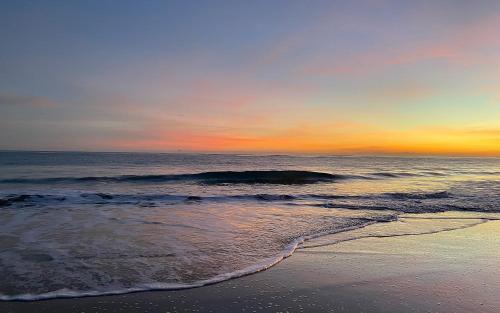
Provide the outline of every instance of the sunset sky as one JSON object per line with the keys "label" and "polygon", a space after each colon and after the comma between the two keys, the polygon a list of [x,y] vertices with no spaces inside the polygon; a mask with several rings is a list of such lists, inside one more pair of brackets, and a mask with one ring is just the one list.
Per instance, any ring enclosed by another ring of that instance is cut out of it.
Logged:
{"label": "sunset sky", "polygon": [[189,1],[0,1],[0,149],[122,151],[207,151],[393,154],[500,155],[500,1]]}

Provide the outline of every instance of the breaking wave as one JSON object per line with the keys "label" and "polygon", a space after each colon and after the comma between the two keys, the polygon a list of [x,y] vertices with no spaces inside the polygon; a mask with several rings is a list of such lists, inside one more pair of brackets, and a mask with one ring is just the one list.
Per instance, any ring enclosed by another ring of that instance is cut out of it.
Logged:
{"label": "breaking wave", "polygon": [[268,171],[232,171],[206,172],[191,174],[153,175],[133,175],[111,176],[66,177],[40,178],[26,178],[8,179],[0,180],[0,183],[22,184],[23,183],[42,183],[93,182],[134,182],[155,183],[177,181],[195,181],[210,184],[281,184],[285,185],[300,184],[306,184],[322,182],[332,182],[339,180],[353,178],[359,178],[359,176],[344,175],[310,171],[288,170],[270,170]]}
{"label": "breaking wave", "polygon": [[437,199],[450,198],[451,194],[446,191],[441,191],[443,192],[427,193],[386,193],[387,196],[397,199],[416,199],[420,200],[429,199]]}
{"label": "breaking wave", "polygon": [[15,209],[28,207],[47,208],[53,208],[64,207],[69,204],[84,205],[126,205],[140,207],[155,207],[172,206],[180,204],[223,203],[256,203],[275,202],[281,205],[294,206],[304,206],[339,209],[360,210],[373,210],[377,211],[384,210],[408,213],[417,213],[453,211],[500,212],[499,208],[494,200],[479,205],[473,201],[467,201],[467,196],[455,194],[448,191],[439,191],[437,192],[405,193],[401,192],[373,194],[350,195],[342,194],[281,194],[277,193],[237,194],[191,195],[158,193],[154,194],[120,194],[97,192],[99,193],[76,192],[60,194],[8,194],[0,197],[0,208],[11,208]]}

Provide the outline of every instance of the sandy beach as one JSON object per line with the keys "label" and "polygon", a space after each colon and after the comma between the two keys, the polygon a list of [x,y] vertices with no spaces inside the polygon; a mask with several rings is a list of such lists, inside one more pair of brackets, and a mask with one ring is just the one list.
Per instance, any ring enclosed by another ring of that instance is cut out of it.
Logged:
{"label": "sandy beach", "polygon": [[490,221],[485,223],[463,229],[430,234],[380,238],[365,238],[323,247],[297,250],[293,255],[271,269],[252,275],[205,287],[176,291],[157,291],[111,296],[63,299],[29,302],[0,302],[0,312],[148,312],[497,312],[500,305],[500,268],[497,263],[500,256],[500,221]]}

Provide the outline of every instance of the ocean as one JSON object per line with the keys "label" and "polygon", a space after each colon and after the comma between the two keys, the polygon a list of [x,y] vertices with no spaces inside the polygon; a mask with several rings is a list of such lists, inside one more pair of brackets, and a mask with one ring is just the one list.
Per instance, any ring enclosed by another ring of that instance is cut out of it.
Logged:
{"label": "ocean", "polygon": [[[32,300],[50,298],[124,293],[145,290],[190,288],[218,282],[263,270],[277,263],[298,249],[364,237],[362,230],[368,227],[379,227],[381,232],[369,236],[384,236],[433,232],[475,225],[467,219],[481,222],[497,218],[500,211],[500,158],[340,156],[148,153],[19,152],[0,152],[0,300]],[[383,225],[388,222],[399,221],[402,217],[428,219],[425,223],[402,226],[399,234],[383,234]]]}

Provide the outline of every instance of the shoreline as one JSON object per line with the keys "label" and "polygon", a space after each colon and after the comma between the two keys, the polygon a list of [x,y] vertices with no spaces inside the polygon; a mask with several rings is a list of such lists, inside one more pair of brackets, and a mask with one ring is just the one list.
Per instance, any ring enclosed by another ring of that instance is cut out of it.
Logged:
{"label": "shoreline", "polygon": [[291,257],[301,246],[305,241],[331,235],[361,229],[371,225],[376,224],[376,222],[368,222],[363,224],[347,227],[330,232],[322,233],[296,238],[284,248],[280,254],[263,260],[259,263],[250,266],[233,272],[225,273],[203,280],[197,281],[190,284],[184,284],[154,283],[140,287],[135,287],[128,289],[104,291],[93,291],[81,292],[69,290],[64,292],[60,290],[37,295],[29,294],[22,294],[11,296],[0,294],[0,302],[32,302],[63,299],[72,299],[92,297],[103,297],[145,292],[168,291],[176,291],[199,288],[218,284],[230,280],[256,274],[275,266],[287,258]]}
{"label": "shoreline", "polygon": [[[188,289],[164,291],[145,291],[116,295],[53,299],[33,301],[0,301],[0,311],[9,312],[202,312],[309,312],[363,311],[374,312],[402,312],[410,310],[417,312],[437,311],[442,312],[493,312],[500,302],[494,295],[500,293],[500,283],[493,278],[500,277],[500,270],[494,262],[500,255],[494,248],[500,246],[500,221],[491,221],[466,228],[430,234],[375,238],[363,238],[315,248],[297,249],[293,256],[264,271],[214,284]],[[435,292],[444,294],[439,301],[431,301]],[[449,291],[438,287],[443,283],[448,285]],[[422,298],[427,290],[435,291]],[[479,292],[470,295],[470,290]]]}
{"label": "shoreline", "polygon": [[[284,247],[280,254],[270,257],[248,267],[228,273],[223,273],[213,277],[191,283],[153,283],[125,289],[121,289],[102,291],[87,291],[59,290],[41,294],[20,294],[12,296],[0,294],[0,302],[4,301],[19,302],[32,302],[48,300],[112,296],[136,293],[158,291],[175,291],[191,289],[218,284],[230,280],[256,274],[275,266],[287,258],[292,256],[297,250],[314,248],[332,245],[353,240],[357,240],[365,238],[380,238],[431,234],[455,230],[472,227],[493,220],[498,220],[498,218],[472,216],[452,217],[446,216],[449,212],[443,213],[430,213],[432,217],[422,217],[417,214],[411,214],[395,215],[388,218],[371,220],[362,224],[345,227],[331,231],[321,232],[314,234],[297,238]],[[377,234],[370,233],[370,227],[384,227],[384,223],[388,223],[389,229],[398,227],[394,225],[402,219],[439,220],[453,221],[451,220],[473,220],[477,222],[469,225],[453,226],[447,228],[428,231],[421,231],[414,233],[405,233],[399,234],[395,233]],[[320,243],[313,243],[326,238],[339,236],[355,233],[353,237],[341,238],[332,242]],[[312,240],[313,244],[306,244]],[[445,215],[441,216],[436,217],[436,215]]]}

